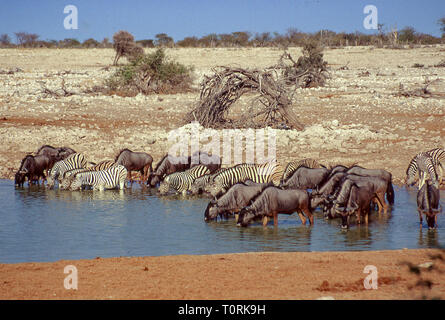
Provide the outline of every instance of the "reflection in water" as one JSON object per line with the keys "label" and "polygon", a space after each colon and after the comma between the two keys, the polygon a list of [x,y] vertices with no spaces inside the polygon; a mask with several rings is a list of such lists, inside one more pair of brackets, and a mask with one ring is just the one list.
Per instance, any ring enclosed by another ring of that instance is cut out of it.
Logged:
{"label": "reflection in water", "polygon": [[[354,220],[349,230],[341,231],[338,220],[324,220],[323,215],[319,210],[314,211],[315,226],[302,225],[298,215],[279,215],[277,228],[271,221],[266,228],[258,221],[247,228],[237,227],[233,219],[204,222],[204,211],[209,199],[201,197],[176,195],[159,197],[155,189],[143,188],[134,184],[131,189],[98,191],[89,190],[72,192],[57,189],[49,191],[43,187],[35,186],[14,189],[13,182],[2,180],[0,184],[0,197],[4,200],[0,220],[0,262],[42,261],[119,256],[139,256],[185,254],[202,254],[261,251],[330,251],[353,250],[375,250],[409,248],[422,248],[444,246],[445,218],[443,214],[438,215],[439,228],[432,232],[425,228],[419,230],[418,216],[416,208],[416,190],[395,188],[396,204],[387,215],[372,212],[369,225],[356,225]],[[441,192],[442,207],[445,199],[445,192]]]}
{"label": "reflection in water", "polygon": [[420,247],[438,247],[440,246],[439,241],[438,230],[430,230],[427,228],[421,228],[419,227],[418,239],[418,243]]}

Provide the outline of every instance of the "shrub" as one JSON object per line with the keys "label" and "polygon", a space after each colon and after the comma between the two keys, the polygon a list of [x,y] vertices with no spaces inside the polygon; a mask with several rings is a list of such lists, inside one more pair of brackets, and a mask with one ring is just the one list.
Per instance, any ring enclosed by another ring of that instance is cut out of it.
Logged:
{"label": "shrub", "polygon": [[140,93],[147,94],[158,93],[170,93],[187,92],[191,91],[192,77],[192,69],[167,58],[163,49],[158,49],[150,54],[141,54],[138,58],[133,60],[128,64],[121,67],[106,81],[106,85],[111,92],[122,91],[128,92],[129,95]]}

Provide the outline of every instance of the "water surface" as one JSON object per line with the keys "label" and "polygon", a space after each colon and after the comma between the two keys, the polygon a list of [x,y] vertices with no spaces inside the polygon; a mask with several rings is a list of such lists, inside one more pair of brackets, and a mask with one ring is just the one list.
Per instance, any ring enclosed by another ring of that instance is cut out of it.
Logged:
{"label": "water surface", "polygon": [[[0,211],[0,263],[9,263],[39,261],[54,261],[62,259],[89,259],[97,257],[134,256],[153,256],[187,254],[203,254],[272,251],[319,251],[376,250],[410,248],[432,248],[445,245],[445,218],[443,214],[438,215],[438,230],[428,231],[425,221],[423,230],[419,228],[419,220],[416,208],[416,189],[395,188],[396,201],[392,211],[387,215],[371,214],[369,227],[352,225],[347,232],[340,230],[340,220],[324,220],[320,212],[315,212],[315,226],[302,226],[297,214],[291,216],[279,215],[279,224],[276,229],[272,223],[265,229],[260,223],[244,228],[237,227],[233,220],[204,223],[203,215],[209,199],[201,197],[184,197],[180,196],[158,197],[153,190],[141,188],[134,183],[133,188],[122,191],[117,190],[97,191],[77,191],[49,190],[36,186],[15,189],[12,181],[0,179],[0,196],[3,201]],[[441,191],[441,205],[444,206],[445,192]]]}

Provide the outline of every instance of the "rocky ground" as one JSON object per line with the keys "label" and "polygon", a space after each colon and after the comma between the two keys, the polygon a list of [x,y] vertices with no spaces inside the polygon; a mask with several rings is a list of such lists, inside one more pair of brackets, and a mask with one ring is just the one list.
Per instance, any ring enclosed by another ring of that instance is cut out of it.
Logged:
{"label": "rocky ground", "polygon": [[[291,160],[311,157],[325,164],[357,164],[371,168],[384,168],[393,173],[395,184],[401,184],[409,161],[418,152],[445,145],[445,67],[433,67],[445,58],[445,45],[400,50],[365,47],[349,47],[341,49],[326,49],[325,56],[330,68],[330,78],[324,88],[299,89],[295,95],[293,107],[306,127],[304,131],[288,130],[275,130],[277,158],[282,165]],[[115,68],[110,66],[115,52],[111,49],[0,49],[0,138],[3,146],[0,150],[0,178],[11,179],[26,154],[37,150],[41,145],[68,146],[86,154],[90,161],[112,159],[121,148],[149,152],[157,162],[173,145],[169,139],[169,132],[185,125],[184,116],[198,102],[199,92],[183,94],[127,97],[99,95],[90,92],[95,85],[99,85],[114,72]],[[250,48],[246,49],[167,49],[168,56],[184,64],[194,66],[196,88],[205,74],[209,74],[214,66],[229,65],[247,68],[263,68],[276,63],[283,51],[269,48]],[[429,81],[435,81],[427,87],[432,93],[430,97],[400,96],[398,92],[422,88]],[[248,99],[240,101],[234,112],[242,112],[248,103]],[[297,58],[300,54],[300,49],[292,48],[288,51]],[[62,81],[66,91],[73,95],[64,96]],[[60,95],[48,94],[45,88]],[[187,124],[188,130],[195,128]],[[416,63],[424,66],[414,67]]]}

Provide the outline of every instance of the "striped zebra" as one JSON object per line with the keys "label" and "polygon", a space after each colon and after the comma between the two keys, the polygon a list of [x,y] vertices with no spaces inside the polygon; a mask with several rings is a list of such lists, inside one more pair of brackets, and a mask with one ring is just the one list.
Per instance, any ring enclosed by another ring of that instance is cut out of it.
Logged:
{"label": "striped zebra", "polygon": [[116,165],[115,161],[110,161],[106,160],[92,166],[91,167],[74,169],[66,171],[61,177],[59,185],[60,190],[61,189],[67,189],[71,186],[70,185],[74,179],[76,174],[82,172],[101,171],[109,168]]}
{"label": "striped zebra", "polygon": [[226,192],[231,186],[239,182],[243,182],[247,180],[251,180],[257,183],[266,183],[273,182],[275,186],[279,186],[283,175],[283,167],[274,161],[272,161],[260,165],[258,164],[240,164],[233,167],[229,168],[215,176],[212,182],[208,184],[205,190],[211,193],[213,197],[215,197]]}
{"label": "striped zebra", "polygon": [[435,148],[428,151],[427,152],[431,157],[434,165],[436,169],[436,172],[439,172],[439,183],[442,183],[444,175],[445,167],[444,169],[445,163],[445,150],[442,148]]}
{"label": "striped zebra", "polygon": [[120,191],[124,189],[127,176],[127,170],[124,166],[120,165],[116,165],[100,171],[92,171],[80,172],[76,174],[70,186],[70,190],[80,190],[83,186],[87,185],[93,187],[93,190],[98,190],[102,191],[106,189],[111,189],[119,187]]}
{"label": "striped zebra", "polygon": [[227,169],[228,168],[221,168],[216,171],[217,172],[207,174],[202,176],[195,179],[191,185],[190,190],[192,194],[198,194],[202,193],[205,189],[206,186],[212,181],[213,181],[214,177],[221,172]]}
{"label": "striped zebra", "polygon": [[326,168],[326,167],[322,165],[317,161],[311,158],[305,158],[307,159],[298,160],[289,162],[285,168],[284,171],[283,175],[282,182],[286,182],[288,178],[292,176],[292,175],[299,167],[304,166],[310,168]]}
{"label": "striped zebra", "polygon": [[79,153],[75,153],[67,157],[66,159],[56,162],[50,171],[47,180],[47,188],[53,188],[56,180],[60,180],[60,179],[66,171],[81,168],[86,168],[87,164],[87,161],[84,155]]}
{"label": "striped zebra", "polygon": [[203,165],[199,165],[185,171],[180,172],[176,172],[166,176],[160,185],[159,190],[160,194],[163,195],[167,193],[171,188],[176,190],[176,191],[185,195],[187,191],[191,188],[192,183],[198,178],[202,176],[211,173],[207,166]]}
{"label": "striped zebra", "polygon": [[406,184],[410,186],[416,182],[416,172],[419,176],[419,189],[424,185],[428,173],[430,177],[434,186],[438,188],[439,184],[435,167],[433,159],[428,152],[421,152],[414,157],[410,162],[406,171]]}

